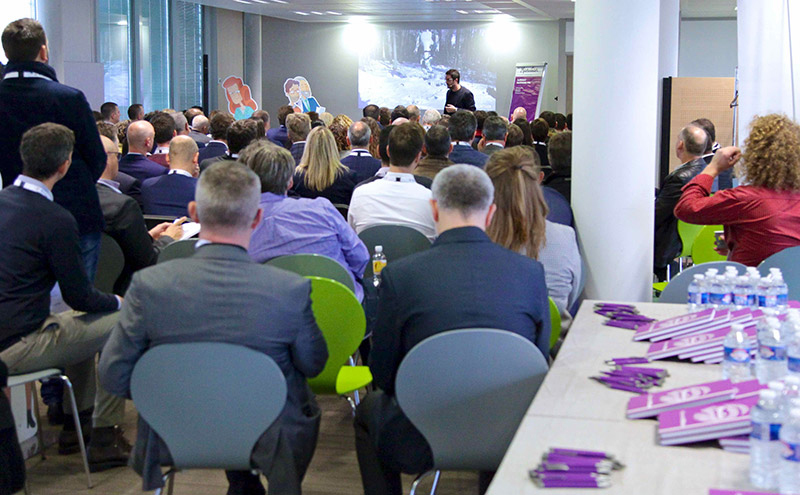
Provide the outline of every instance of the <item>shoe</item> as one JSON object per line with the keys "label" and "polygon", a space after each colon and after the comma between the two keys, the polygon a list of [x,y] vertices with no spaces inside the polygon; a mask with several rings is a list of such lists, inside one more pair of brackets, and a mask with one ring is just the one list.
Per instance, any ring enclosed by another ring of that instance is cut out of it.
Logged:
{"label": "shoe", "polygon": [[62,403],[53,403],[55,404],[48,405],[48,409],[47,413],[48,423],[52,426],[63,425],[65,422],[65,415],[63,412]]}
{"label": "shoe", "polygon": [[[80,451],[80,448],[77,433],[74,428],[74,422],[71,416],[65,422],[64,429],[59,433],[58,442],[58,453],[61,455],[67,455],[76,453]],[[88,446],[91,438],[91,427],[89,423],[82,423],[81,426],[84,440],[84,444]]]}
{"label": "shoe", "polygon": [[132,448],[123,435],[123,429],[116,427],[93,428],[92,433],[92,438],[88,448],[88,459],[90,472],[98,472],[117,467],[126,466],[131,452]]}

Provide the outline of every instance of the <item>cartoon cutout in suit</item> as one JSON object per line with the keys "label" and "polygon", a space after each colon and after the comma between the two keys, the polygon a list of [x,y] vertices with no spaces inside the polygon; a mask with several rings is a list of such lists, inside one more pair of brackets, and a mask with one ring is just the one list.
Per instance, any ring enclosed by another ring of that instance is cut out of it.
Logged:
{"label": "cartoon cutout in suit", "polygon": [[284,90],[285,94],[289,100],[289,105],[292,106],[296,113],[303,113],[311,111],[321,113],[325,111],[325,107],[321,106],[312,94],[310,85],[306,79],[300,75],[286,80],[284,84]]}
{"label": "cartoon cutout in suit", "polygon": [[223,81],[222,85],[226,92],[229,112],[234,116],[235,120],[242,120],[251,117],[256,110],[258,110],[258,104],[251,98],[251,91],[248,85],[244,84],[241,78],[234,76],[229,76]]}

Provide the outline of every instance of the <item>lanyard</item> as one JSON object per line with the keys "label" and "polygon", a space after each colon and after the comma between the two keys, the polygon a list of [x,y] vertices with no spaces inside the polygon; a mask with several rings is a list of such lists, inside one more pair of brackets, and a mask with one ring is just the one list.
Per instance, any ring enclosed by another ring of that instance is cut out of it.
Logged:
{"label": "lanyard", "polygon": [[39,184],[33,182],[29,182],[25,180],[22,176],[18,176],[15,180],[13,184],[26,190],[39,194],[43,196],[53,202],[53,196],[51,191],[45,187]]}
{"label": "lanyard", "polygon": [[24,71],[21,73],[18,71],[15,71],[6,73],[3,79],[22,78],[39,78],[48,80],[53,81],[50,77],[34,72],[28,71]]}

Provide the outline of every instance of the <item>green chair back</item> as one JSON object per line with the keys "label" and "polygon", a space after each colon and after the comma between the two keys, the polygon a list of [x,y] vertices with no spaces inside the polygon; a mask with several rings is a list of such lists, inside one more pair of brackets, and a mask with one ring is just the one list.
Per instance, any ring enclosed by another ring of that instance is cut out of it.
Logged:
{"label": "green chair back", "polygon": [[699,264],[716,261],[725,261],[727,257],[717,253],[714,249],[714,245],[715,241],[714,232],[723,230],[722,225],[708,225],[703,227],[695,238],[691,251],[694,264]]}
{"label": "green chair back", "polygon": [[560,312],[558,308],[552,298],[548,297],[549,303],[550,321],[551,325],[550,348],[552,349],[555,345],[560,337],[561,333],[561,319]]}
{"label": "green chair back", "polygon": [[682,250],[679,257],[686,257],[691,256],[694,240],[704,227],[703,225],[697,225],[688,223],[678,220],[678,231],[682,244]]}
{"label": "green chair back", "polygon": [[109,293],[113,293],[114,285],[122,272],[124,268],[125,260],[122,250],[118,244],[113,238],[102,232],[99,258],[94,283],[95,288],[103,292]]}
{"label": "green chair back", "polygon": [[158,259],[158,263],[169,261],[175,259],[191,257],[195,252],[195,245],[198,239],[187,239],[185,240],[179,240],[172,243],[163,248],[160,253]]}
{"label": "green chair back", "polygon": [[321,277],[309,276],[312,287],[311,293],[312,309],[317,323],[326,341],[329,355],[328,360],[322,372],[317,376],[308,380],[313,391],[318,394],[338,394],[337,387],[337,379],[341,369],[358,348],[365,335],[366,321],[363,309],[352,291],[339,282]]}
{"label": "green chair back", "polygon": [[327,278],[338,282],[346,286],[351,292],[355,292],[355,288],[353,279],[348,270],[332,258],[323,255],[315,254],[295,254],[274,258],[266,262],[265,264],[278,268],[295,273],[302,276],[313,276]]}

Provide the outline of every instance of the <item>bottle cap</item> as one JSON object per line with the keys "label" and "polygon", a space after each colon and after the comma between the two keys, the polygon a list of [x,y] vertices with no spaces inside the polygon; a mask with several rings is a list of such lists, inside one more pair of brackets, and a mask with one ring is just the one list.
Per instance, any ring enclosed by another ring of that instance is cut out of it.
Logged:
{"label": "bottle cap", "polygon": [[792,375],[788,375],[783,378],[784,385],[800,385],[800,377]]}
{"label": "bottle cap", "polygon": [[780,268],[776,267],[772,267],[770,268],[769,269],[770,273],[781,273],[781,272]]}
{"label": "bottle cap", "polygon": [[773,391],[780,392],[785,388],[784,383],[776,380],[768,382],[768,388]]}
{"label": "bottle cap", "polygon": [[375,248],[375,252],[378,253],[382,253],[383,249],[382,245],[376,245]]}
{"label": "bottle cap", "polygon": [[703,280],[705,278],[703,274],[696,274],[692,277],[696,280]]}
{"label": "bottle cap", "polygon": [[745,327],[744,325],[740,324],[732,324],[731,327],[732,331],[741,332],[743,332]]}
{"label": "bottle cap", "polygon": [[776,328],[780,328],[780,322],[777,317],[772,316],[770,316],[766,318],[766,322],[769,327]]}
{"label": "bottle cap", "polygon": [[760,399],[769,400],[773,400],[777,398],[777,393],[775,390],[767,389],[764,389],[760,390],[759,395]]}
{"label": "bottle cap", "polygon": [[711,275],[713,276],[717,274],[718,272],[718,270],[714,268],[710,268],[706,270],[706,275]]}

